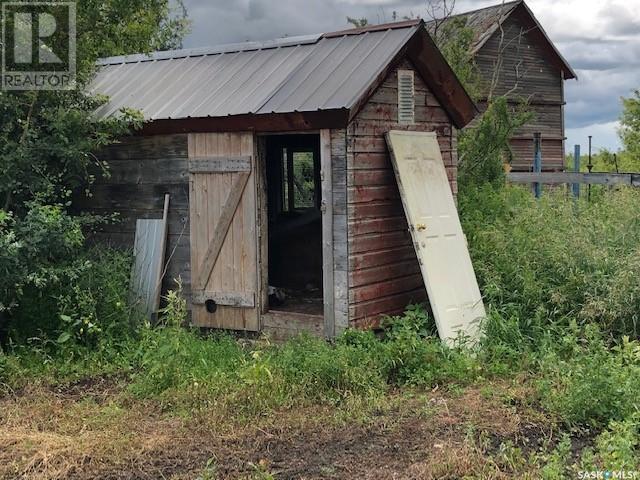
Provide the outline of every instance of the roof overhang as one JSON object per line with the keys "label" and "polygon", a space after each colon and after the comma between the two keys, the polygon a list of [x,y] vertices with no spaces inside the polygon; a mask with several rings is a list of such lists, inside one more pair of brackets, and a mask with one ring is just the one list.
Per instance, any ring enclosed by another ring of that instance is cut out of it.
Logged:
{"label": "roof overhang", "polygon": [[473,120],[479,112],[477,107],[433,40],[422,22],[420,27],[407,45],[407,55],[442,106],[448,113],[456,127],[461,129]]}
{"label": "roof overhang", "polygon": [[308,112],[274,113],[264,114],[247,114],[222,117],[189,118],[177,119],[163,119],[146,122],[138,133],[144,135],[169,134],[178,133],[217,132],[248,131],[266,132],[308,131],[329,128],[339,128],[348,126],[349,112],[346,108]]}
{"label": "roof overhang", "polygon": [[279,113],[244,114],[214,117],[194,117],[158,119],[145,123],[140,134],[155,134],[189,132],[236,131],[277,132],[315,130],[326,128],[345,128],[358,113],[392,70],[405,58],[409,59],[457,128],[463,128],[477,115],[478,109],[435,44],[426,29],[423,20],[392,23],[327,34],[323,35],[328,38],[336,36],[359,35],[366,32],[396,29],[411,29],[407,34],[407,39],[385,62],[376,74],[344,108],[322,109],[314,111],[298,111]]}
{"label": "roof overhang", "polygon": [[[403,58],[407,58],[411,61],[422,78],[449,116],[452,122],[459,130],[472,121],[479,112],[475,104],[455,74],[429,34],[423,20],[411,20],[406,22],[366,27],[351,30],[355,32],[374,31],[389,28],[389,25],[407,27],[414,27],[415,31],[406,43],[396,53],[393,58],[377,76],[350,109],[349,121],[355,117],[378,87],[382,84],[389,73]],[[346,32],[337,32],[342,35]]]}

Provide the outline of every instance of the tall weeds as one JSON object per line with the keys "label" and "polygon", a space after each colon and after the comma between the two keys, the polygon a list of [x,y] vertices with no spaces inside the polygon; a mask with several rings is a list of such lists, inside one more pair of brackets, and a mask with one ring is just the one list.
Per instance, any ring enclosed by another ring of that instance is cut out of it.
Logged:
{"label": "tall weeds", "polygon": [[510,332],[524,339],[537,339],[550,329],[567,326],[572,319],[583,325],[595,322],[614,339],[626,334],[637,339],[640,331],[640,192],[632,189],[621,189],[597,195],[590,204],[584,199],[575,202],[563,193],[548,193],[538,202],[523,188],[511,187],[496,190],[486,187],[468,190],[460,197],[460,208],[476,271],[486,303],[501,316],[518,322],[518,330]]}

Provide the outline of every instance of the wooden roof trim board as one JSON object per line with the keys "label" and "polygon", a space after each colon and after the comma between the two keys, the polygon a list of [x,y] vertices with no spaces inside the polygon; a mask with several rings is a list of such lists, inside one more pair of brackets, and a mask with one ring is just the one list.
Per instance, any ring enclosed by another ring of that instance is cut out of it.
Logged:
{"label": "wooden roof trim board", "polygon": [[419,74],[451,118],[453,124],[458,128],[462,128],[474,119],[479,110],[455,74],[429,34],[422,20],[400,23],[417,26],[415,32],[409,40],[397,53],[393,59],[379,74],[363,93],[359,95],[350,111],[349,120],[353,119],[384,80],[388,74],[406,56],[414,65]]}
{"label": "wooden roof trim board", "polygon": [[221,117],[210,117],[175,119],[163,119],[145,123],[137,133],[144,135],[152,135],[182,133],[231,132],[244,131],[252,131],[264,133],[272,133],[319,130],[325,128],[336,128],[342,126],[346,127],[348,123],[349,113],[348,109],[334,109],[309,112],[274,113],[266,114],[246,114]]}
{"label": "wooden roof trim board", "polygon": [[419,29],[407,45],[407,55],[413,63],[419,73],[440,103],[450,116],[454,125],[458,128],[464,128],[478,113],[477,107],[451,68],[422,23],[423,27]]}

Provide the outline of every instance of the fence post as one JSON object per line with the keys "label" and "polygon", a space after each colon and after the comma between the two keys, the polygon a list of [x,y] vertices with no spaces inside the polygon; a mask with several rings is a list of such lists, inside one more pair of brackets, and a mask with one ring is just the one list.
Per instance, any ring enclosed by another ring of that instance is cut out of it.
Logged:
{"label": "fence post", "polygon": [[[540,173],[542,170],[542,164],[541,141],[541,133],[537,132],[538,133],[534,133],[534,160],[533,169],[535,173]],[[542,184],[537,181],[534,185],[534,193],[536,198],[540,198],[542,191]]]}
{"label": "fence post", "polygon": [[[588,161],[587,168],[589,173],[591,173],[593,168],[592,159],[592,137],[590,134],[588,137]],[[590,203],[591,199],[591,184],[588,184],[588,200]]]}
{"label": "fence post", "polygon": [[[581,168],[580,145],[576,144],[574,147],[574,172],[579,173]],[[578,199],[580,195],[580,184],[575,182],[572,186],[573,196]]]}

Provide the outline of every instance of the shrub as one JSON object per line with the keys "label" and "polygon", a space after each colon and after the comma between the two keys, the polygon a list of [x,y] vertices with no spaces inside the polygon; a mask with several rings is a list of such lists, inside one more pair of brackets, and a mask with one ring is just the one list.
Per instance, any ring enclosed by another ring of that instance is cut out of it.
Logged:
{"label": "shrub", "polygon": [[640,469],[640,422],[637,414],[633,417],[622,421],[612,421],[606,430],[601,433],[596,439],[595,448],[588,448],[582,455],[579,468],[584,471],[613,470],[629,472]]}
{"label": "shrub", "polygon": [[27,212],[23,218],[16,220],[13,214],[0,209],[0,312],[7,312],[19,305],[25,288],[40,289],[60,281],[64,274],[68,264],[68,258],[74,258],[80,251],[84,240],[78,220],[66,214],[61,206],[40,205],[33,202],[26,204]]}
{"label": "shrub", "polygon": [[486,303],[504,318],[517,321],[522,338],[535,340],[552,325],[566,326],[574,318],[584,325],[595,321],[615,338],[625,334],[637,337],[640,306],[640,284],[636,281],[640,273],[640,192],[630,189],[607,191],[589,204],[585,199],[575,202],[560,193],[548,193],[538,202],[524,188],[512,187],[495,190],[488,187],[466,188],[460,199],[460,208],[476,272]]}
{"label": "shrub", "polygon": [[459,138],[459,170],[458,181],[463,189],[468,187],[486,183],[498,187],[504,180],[504,164],[511,161],[511,149],[509,139],[516,131],[531,119],[531,114],[527,109],[526,103],[519,104],[513,107],[506,96],[494,97],[490,96],[486,110],[475,124],[461,132]]}
{"label": "shrub", "polygon": [[433,321],[422,306],[416,305],[410,305],[404,315],[392,317],[386,320],[385,344],[389,381],[399,384],[407,384],[429,386],[433,386],[445,381],[452,381],[462,383],[467,383],[477,377],[480,373],[480,366],[463,344],[453,348],[444,345],[435,334],[435,326]]}
{"label": "shrub", "polygon": [[38,337],[45,343],[49,340],[53,340],[60,344],[81,344],[94,347],[102,338],[113,340],[131,332],[135,324],[135,317],[128,305],[128,288],[131,265],[131,253],[103,247],[97,247],[83,252],[76,252],[66,263],[58,262],[55,267],[55,277],[51,278],[44,284],[31,286],[23,291],[21,303],[11,313],[9,320],[10,335],[15,343],[24,344],[29,338]]}
{"label": "shrub", "polygon": [[571,425],[578,424],[597,427],[605,427],[611,421],[622,421],[638,413],[638,398],[640,398],[640,343],[625,338],[621,345],[609,348],[597,327],[592,325],[585,328],[584,334],[580,333],[578,327],[574,325],[573,331],[566,334],[556,349],[548,352],[541,360],[541,377],[538,381],[538,387],[543,405],[560,416],[565,422]]}

